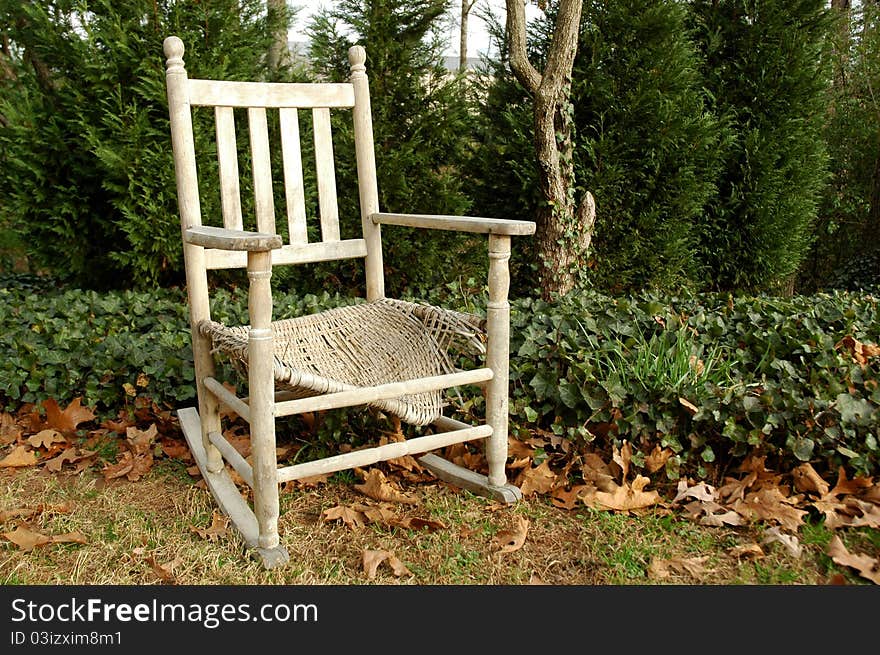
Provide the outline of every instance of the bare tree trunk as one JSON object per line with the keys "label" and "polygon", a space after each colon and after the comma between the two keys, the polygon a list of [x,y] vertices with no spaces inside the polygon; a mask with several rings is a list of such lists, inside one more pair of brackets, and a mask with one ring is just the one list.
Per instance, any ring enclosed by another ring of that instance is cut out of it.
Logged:
{"label": "bare tree trunk", "polygon": [[836,88],[839,89],[845,88],[847,80],[847,75],[846,71],[849,60],[849,52],[851,37],[851,25],[850,20],[851,4],[851,0],[831,0],[831,9],[837,11],[839,20],[839,32],[833,46],[836,55],[835,59],[834,82]]}
{"label": "bare tree trunk", "polygon": [[461,0],[460,31],[460,39],[459,72],[465,72],[467,68],[468,34],[468,22],[470,13],[477,0]]}
{"label": "bare tree trunk", "polygon": [[535,152],[538,166],[539,184],[545,202],[536,212],[539,279],[543,297],[549,300],[555,295],[564,295],[572,290],[584,270],[594,228],[596,212],[593,196],[587,191],[577,198],[573,160],[573,123],[570,108],[571,74],[577,47],[583,0],[560,0],[553,34],[544,71],[539,73],[527,58],[525,13],[524,0],[507,0],[507,30],[509,42],[511,68],[518,79],[533,97],[533,120]]}
{"label": "bare tree trunk", "polygon": [[[268,63],[271,71],[277,71],[280,66],[286,62],[288,55],[288,45],[287,20],[283,20],[278,23],[274,30],[272,43],[271,43],[268,55]],[[287,16],[287,4],[286,0],[267,0],[267,11],[270,17]]]}
{"label": "bare tree trunk", "polygon": [[0,76],[6,80],[14,80],[18,78],[13,68],[9,62],[10,50],[10,46],[9,39],[7,34],[3,34],[0,40]]}

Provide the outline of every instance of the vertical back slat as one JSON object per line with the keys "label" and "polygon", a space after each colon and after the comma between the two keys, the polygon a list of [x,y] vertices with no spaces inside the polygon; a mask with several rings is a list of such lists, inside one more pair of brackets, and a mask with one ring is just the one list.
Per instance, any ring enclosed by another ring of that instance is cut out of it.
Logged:
{"label": "vertical back slat", "polygon": [[243,229],[239,181],[238,159],[235,133],[233,107],[216,106],[215,111],[216,135],[220,182],[222,214],[224,227],[239,230]]}
{"label": "vertical back slat", "polygon": [[308,243],[303,177],[299,123],[297,109],[293,108],[282,108],[279,110],[282,148],[283,169],[285,184],[285,193],[290,243],[295,244],[303,244]]}
{"label": "vertical back slat", "polygon": [[258,231],[272,234],[276,233],[275,226],[274,207],[271,172],[270,155],[266,109],[261,107],[250,107],[248,111],[249,128],[254,184],[255,208]]}
{"label": "vertical back slat", "polygon": [[323,241],[336,241],[340,239],[333,150],[329,108],[313,108],[314,137],[321,226]]}

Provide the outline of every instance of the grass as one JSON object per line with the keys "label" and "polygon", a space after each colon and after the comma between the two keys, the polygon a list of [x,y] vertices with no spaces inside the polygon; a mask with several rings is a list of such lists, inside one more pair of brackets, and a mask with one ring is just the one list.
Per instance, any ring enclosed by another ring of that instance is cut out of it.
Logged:
{"label": "grass", "polygon": [[[87,543],[54,543],[24,551],[5,539],[0,542],[0,584],[85,585],[219,584],[296,585],[669,585],[777,585],[870,584],[851,570],[837,565],[824,553],[832,534],[819,523],[809,523],[801,529],[802,556],[796,557],[777,543],[762,544],[763,556],[755,559],[734,556],[732,548],[761,543],[763,530],[760,524],[736,528],[703,526],[667,509],[660,508],[635,516],[589,509],[562,510],[540,495],[506,507],[439,482],[411,484],[407,490],[420,498],[418,506],[396,505],[391,508],[398,517],[416,516],[442,522],[440,530],[418,531],[375,522],[356,529],[339,522],[322,520],[322,511],[340,505],[372,503],[340,477],[317,487],[286,491],[282,496],[280,534],[292,558],[288,566],[268,571],[250,557],[238,535],[231,530],[211,541],[194,530],[210,526],[214,509],[209,493],[175,460],[159,460],[147,476],[135,482],[119,479],[107,482],[93,469],[74,475],[46,474],[37,469],[0,470],[0,510],[44,508],[28,524],[47,536],[81,531]],[[395,576],[390,567],[381,564],[372,580],[365,574],[361,559],[365,550],[389,550],[406,565],[410,575]],[[877,530],[861,529],[839,534],[846,544],[877,556],[880,546]],[[511,552],[499,552],[494,537],[515,527],[522,518],[529,522],[524,546]],[[23,519],[14,517],[0,524],[1,532],[11,532]]]}

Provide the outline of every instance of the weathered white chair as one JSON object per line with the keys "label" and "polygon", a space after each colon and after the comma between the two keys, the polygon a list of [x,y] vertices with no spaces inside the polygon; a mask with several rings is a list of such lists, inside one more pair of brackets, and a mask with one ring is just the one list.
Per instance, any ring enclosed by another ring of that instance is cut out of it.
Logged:
{"label": "weathered white chair", "polygon": [[[285,563],[289,556],[278,540],[279,483],[367,465],[406,455],[424,454],[419,461],[441,479],[510,504],[522,495],[506,481],[509,341],[508,266],[511,236],[534,234],[535,223],[484,218],[383,213],[379,210],[365,49],[357,45],[349,50],[351,74],[349,83],[270,83],[188,79],[183,60],[184,43],[172,35],[165,40],[167,92],[184,254],[198,406],[178,410],[180,423],[201,472],[216,501],[267,568]],[[486,319],[436,307],[385,298],[380,231],[383,224],[488,234],[489,294]],[[276,460],[275,417],[360,405],[376,406],[412,425],[433,426],[434,432],[406,440],[283,467]],[[270,279],[273,266],[345,259],[365,259],[366,300],[309,316],[273,321]],[[329,110],[350,109],[353,118],[362,230],[362,238],[340,239]],[[194,105],[214,107],[223,227],[203,225],[191,109]],[[208,270],[245,267],[249,281],[249,326],[226,326],[211,320]],[[298,115],[299,109],[312,112],[322,241],[308,242]],[[248,119],[256,231],[244,231],[233,111],[246,108]],[[267,117],[267,109],[279,112],[289,245],[276,233]],[[443,390],[466,385],[480,385],[486,398],[486,422],[474,427],[442,415]],[[486,477],[427,452],[470,440],[484,440],[489,473]],[[244,459],[221,435],[221,405],[250,423],[251,463]],[[236,397],[217,378],[215,356],[226,355],[246,374],[247,397]],[[447,350],[455,345],[476,344],[485,351],[484,367],[458,370]],[[252,508],[233,484],[227,462],[253,490]]]}

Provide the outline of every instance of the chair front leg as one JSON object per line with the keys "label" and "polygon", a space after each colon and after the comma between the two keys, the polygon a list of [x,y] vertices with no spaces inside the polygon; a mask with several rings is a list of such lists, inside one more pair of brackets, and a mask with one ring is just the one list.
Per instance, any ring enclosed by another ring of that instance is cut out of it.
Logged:
{"label": "chair front leg", "polygon": [[275,428],[273,356],[273,337],[271,327],[272,304],[270,280],[271,276],[271,253],[267,251],[248,252],[249,303],[248,372],[254,503],[254,511],[259,527],[259,547],[266,549],[275,548],[279,543],[278,529],[279,505]]}
{"label": "chair front leg", "polygon": [[487,321],[487,344],[486,365],[495,373],[486,386],[486,421],[494,429],[486,444],[486,453],[489,469],[488,483],[499,487],[506,484],[507,437],[508,431],[509,326],[510,306],[508,300],[510,282],[509,265],[510,251],[510,236],[489,234],[488,242],[489,259]]}

